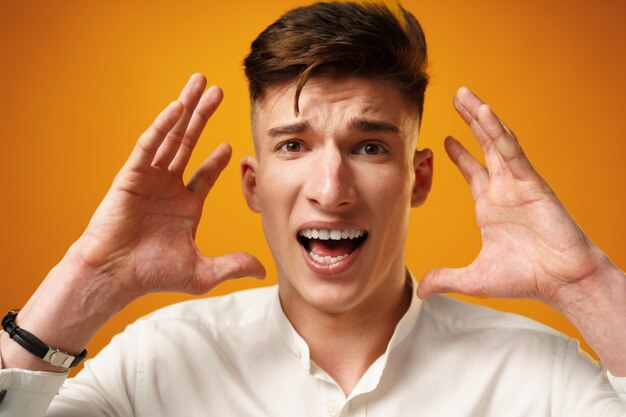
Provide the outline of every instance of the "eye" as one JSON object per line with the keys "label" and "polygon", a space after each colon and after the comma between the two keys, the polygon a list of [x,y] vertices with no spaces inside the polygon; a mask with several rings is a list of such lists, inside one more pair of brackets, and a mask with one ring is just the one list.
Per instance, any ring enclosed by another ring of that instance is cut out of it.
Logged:
{"label": "eye", "polygon": [[364,155],[373,156],[379,155],[381,154],[388,153],[388,150],[381,145],[377,143],[368,142],[363,144],[357,148],[356,153]]}
{"label": "eye", "polygon": [[289,141],[282,143],[279,147],[279,149],[285,152],[290,153],[296,153],[301,151],[302,150],[302,146],[300,142],[294,141]]}

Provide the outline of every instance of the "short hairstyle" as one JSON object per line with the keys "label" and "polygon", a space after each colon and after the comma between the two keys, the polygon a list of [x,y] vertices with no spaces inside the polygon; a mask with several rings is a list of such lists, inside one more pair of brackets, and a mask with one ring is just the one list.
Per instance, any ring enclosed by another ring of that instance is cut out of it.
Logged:
{"label": "short hairstyle", "polygon": [[422,116],[425,90],[428,83],[427,67],[427,47],[421,26],[413,15],[400,6],[397,15],[383,4],[344,2],[320,2],[309,6],[301,7],[289,11],[268,27],[252,42],[250,54],[244,59],[245,73],[249,82],[250,100],[254,102],[262,98],[269,87],[286,81],[297,80],[297,86],[294,101],[294,112],[299,113],[299,96],[308,79],[317,76],[343,77],[348,76],[371,77],[389,82],[399,88],[409,104],[416,110],[420,120]]}

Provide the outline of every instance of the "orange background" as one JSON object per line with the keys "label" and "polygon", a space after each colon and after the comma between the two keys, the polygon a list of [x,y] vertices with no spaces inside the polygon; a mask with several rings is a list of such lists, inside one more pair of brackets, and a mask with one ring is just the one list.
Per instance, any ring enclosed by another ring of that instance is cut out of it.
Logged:
{"label": "orange background", "polygon": [[[268,268],[268,280],[233,280],[212,291],[213,296],[242,288],[275,283],[275,268],[262,234],[260,218],[248,210],[240,193],[238,160],[253,151],[248,116],[247,90],[241,63],[254,37],[285,10],[307,2],[285,0],[269,2],[156,1],[58,2],[0,0],[0,120],[2,143],[0,222],[2,226],[0,312],[21,306],[81,232],[139,135],[161,108],[174,98],[190,74],[199,71],[225,90],[225,100],[205,132],[190,166],[196,168],[218,141],[228,141],[234,146],[234,159],[210,195],[199,230],[198,244],[207,256],[242,249],[256,254]],[[587,233],[623,270],[626,266],[625,140],[626,54],[626,3],[620,0],[555,2],[534,0],[406,1],[402,3],[420,19],[429,41],[432,82],[428,90],[420,146],[435,150],[435,186],[425,207],[414,210],[407,248],[408,264],[418,278],[434,266],[463,266],[471,261],[481,246],[468,188],[443,151],[443,138],[450,133],[464,142],[477,156],[479,148],[451,106],[452,95],[460,85],[467,85],[486,99],[516,132],[531,159]],[[93,354],[130,321],[156,308],[191,297],[180,294],[154,294],[138,300],[109,322],[87,347]],[[499,309],[522,313],[578,338],[576,330],[552,309],[535,301],[474,299],[470,300]]]}

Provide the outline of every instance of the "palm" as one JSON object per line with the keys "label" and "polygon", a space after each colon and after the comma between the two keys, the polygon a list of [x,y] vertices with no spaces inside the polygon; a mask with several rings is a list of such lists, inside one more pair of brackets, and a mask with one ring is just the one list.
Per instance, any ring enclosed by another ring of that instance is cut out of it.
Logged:
{"label": "palm", "polygon": [[184,112],[179,102],[165,109],[150,129],[143,134],[129,159],[115,179],[110,190],[93,217],[79,244],[81,255],[90,266],[109,272],[118,284],[134,296],[156,291],[181,291],[193,293],[205,292],[224,279],[247,274],[261,276],[264,272],[259,262],[250,255],[239,253],[213,259],[202,256],[195,245],[194,239],[206,195],[229,160],[230,147],[220,146],[198,170],[187,185],[183,184],[182,175],[196,141],[206,122],[221,100],[221,92],[217,89],[210,90],[200,98],[204,85],[204,77],[197,76],[192,78],[181,94],[180,101],[184,103]]}
{"label": "palm", "polygon": [[514,135],[493,113],[490,109],[468,90],[462,88],[455,99],[455,106],[480,142],[485,156],[486,168],[479,163],[454,139],[448,137],[445,148],[451,158],[459,168],[470,185],[476,204],[476,215],[482,238],[482,248],[478,256],[468,267],[460,269],[441,269],[432,271],[421,281],[420,295],[426,295],[433,292],[455,291],[473,295],[484,295],[510,297],[529,297],[547,300],[553,299],[561,286],[577,281],[592,273],[597,264],[593,246],[568,214],[553,192],[532,167],[520,148]]}
{"label": "palm", "polygon": [[139,288],[146,289],[185,289],[183,288],[167,288],[168,284],[177,285],[176,281],[189,282],[194,269],[195,260],[198,255],[194,241],[195,232],[201,213],[202,202],[193,196],[185,187],[181,180],[168,171],[155,167],[148,167],[147,171],[126,173],[125,178],[116,180],[107,198],[103,203],[104,210],[99,210],[87,232],[99,237],[103,253],[116,253],[125,264],[126,273],[132,276]]}

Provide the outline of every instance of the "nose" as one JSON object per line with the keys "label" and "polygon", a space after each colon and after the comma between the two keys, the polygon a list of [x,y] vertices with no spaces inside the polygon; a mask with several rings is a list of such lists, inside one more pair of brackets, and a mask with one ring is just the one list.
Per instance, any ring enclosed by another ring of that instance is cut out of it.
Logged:
{"label": "nose", "polygon": [[347,155],[343,155],[340,150],[332,146],[329,146],[320,151],[315,159],[306,184],[306,196],[309,201],[323,210],[327,211],[346,208],[354,204],[357,195],[355,187],[354,178]]}

